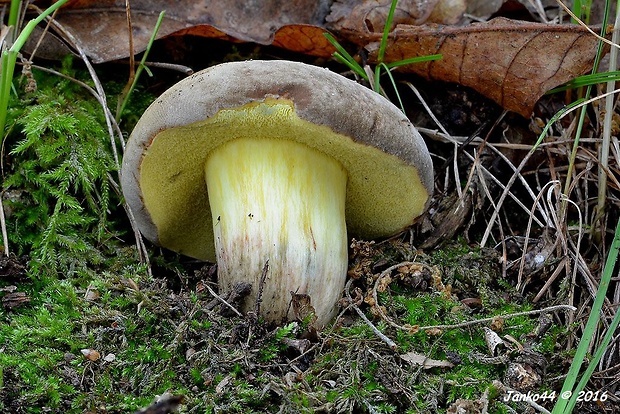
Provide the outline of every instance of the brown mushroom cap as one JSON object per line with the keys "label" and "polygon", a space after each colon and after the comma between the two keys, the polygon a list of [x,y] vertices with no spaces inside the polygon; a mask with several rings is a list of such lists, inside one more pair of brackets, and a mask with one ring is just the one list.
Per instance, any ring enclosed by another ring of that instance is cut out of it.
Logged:
{"label": "brown mushroom cap", "polygon": [[294,140],[331,156],[340,162],[347,172],[346,220],[349,236],[367,239],[391,235],[409,226],[422,213],[433,186],[433,169],[429,153],[419,133],[402,112],[382,96],[352,81],[323,68],[290,61],[248,61],[221,64],[199,72],[181,81],[160,96],[146,111],[136,126],[126,146],[122,169],[121,183],[126,201],[134,214],[138,226],[147,239],[188,256],[211,261],[215,259],[212,220],[204,174],[204,163],[211,149],[236,138],[263,137]]}

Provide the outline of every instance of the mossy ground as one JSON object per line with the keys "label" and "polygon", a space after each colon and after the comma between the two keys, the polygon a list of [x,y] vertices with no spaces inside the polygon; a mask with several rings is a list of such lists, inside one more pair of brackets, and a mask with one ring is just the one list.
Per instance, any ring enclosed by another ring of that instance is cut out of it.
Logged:
{"label": "mossy ground", "polygon": [[[248,318],[220,316],[219,308],[207,309],[213,298],[199,286],[210,281],[182,266],[158,270],[152,278],[140,264],[131,247],[127,247],[103,269],[87,278],[71,277],[48,278],[44,283],[33,283],[25,274],[23,279],[9,281],[28,293],[32,300],[28,305],[2,312],[1,338],[3,351],[0,355],[3,383],[0,401],[3,412],[130,412],[148,405],[157,396],[168,392],[185,396],[182,412],[413,412],[443,411],[458,399],[479,399],[492,385],[493,379],[502,380],[506,364],[495,365],[478,361],[471,355],[489,355],[481,326],[436,332],[431,335],[422,331],[412,334],[391,329],[365,309],[375,324],[399,345],[395,353],[375,335],[372,329],[352,312],[345,313],[336,324],[315,337],[309,335],[300,322],[276,328]],[[484,309],[474,314],[457,300],[430,288],[418,290],[395,281],[380,297],[381,304],[402,323],[423,325],[452,324],[486,315],[523,309],[517,304]],[[520,338],[536,329],[537,319],[524,317],[505,321],[500,334]],[[413,352],[438,360],[451,360],[455,367],[422,369],[403,360],[399,355]],[[283,342],[282,338],[299,339],[309,337],[310,346],[305,354]],[[97,351],[101,357],[93,362],[81,353],[88,348]],[[493,402],[494,412],[502,412],[502,404]]]}
{"label": "mossy ground", "polygon": [[[408,235],[381,243],[354,242],[351,251],[351,293],[357,304],[377,328],[397,344],[393,351],[351,307],[318,335],[301,321],[277,327],[265,324],[251,316],[222,316],[222,307],[204,287],[209,283],[216,289],[213,269],[154,248],[149,251],[152,274],[140,260],[114,184],[116,173],[105,125],[95,100],[73,83],[36,72],[38,90],[13,101],[13,128],[3,151],[3,190],[14,265],[23,263],[23,272],[10,272],[0,267],[0,296],[5,296],[12,285],[31,300],[14,308],[0,307],[0,411],[11,413],[128,413],[149,405],[159,394],[184,395],[181,412],[245,413],[258,412],[329,412],[408,413],[445,412],[459,399],[489,401],[488,413],[524,412],[526,404],[502,401],[495,381],[504,382],[508,365],[525,357],[524,349],[545,361],[556,360],[555,369],[541,368],[536,391],[558,387],[551,379],[564,371],[556,347],[567,335],[566,327],[556,323],[535,341],[531,340],[540,324],[537,315],[496,320],[493,329],[505,340],[494,354],[489,352],[483,328],[491,323],[444,329],[415,329],[436,325],[452,325],[483,318],[530,310],[534,307],[513,288],[515,281],[504,277],[497,252],[483,250],[459,240],[426,255],[407,243]],[[408,331],[391,325],[368,303],[378,275],[389,266],[411,260],[425,265],[416,271],[394,272],[378,294],[378,304],[394,324],[412,328]],[[137,90],[122,127],[126,133],[153,96]],[[424,367],[405,361],[405,354],[417,354],[452,364],[448,367]],[[68,75],[86,78],[67,61],[62,69]],[[105,83],[112,96],[122,85]]]}

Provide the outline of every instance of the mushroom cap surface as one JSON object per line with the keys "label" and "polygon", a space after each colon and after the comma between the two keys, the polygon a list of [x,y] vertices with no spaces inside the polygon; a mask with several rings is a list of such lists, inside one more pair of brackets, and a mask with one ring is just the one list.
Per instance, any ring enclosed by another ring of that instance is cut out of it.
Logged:
{"label": "mushroom cap surface", "polygon": [[183,254],[203,260],[214,261],[213,223],[204,176],[204,164],[211,150],[230,140],[255,136],[259,138],[291,139],[330,155],[339,161],[347,171],[346,219],[349,236],[368,239],[392,235],[411,225],[423,211],[433,187],[433,169],[430,155],[420,134],[403,113],[388,100],[366,87],[323,68],[296,62],[256,60],[221,64],[196,73],[174,85],[153,102],[136,125],[126,145],[121,174],[121,183],[125,199],[135,218],[137,226],[146,238],[157,244]]}

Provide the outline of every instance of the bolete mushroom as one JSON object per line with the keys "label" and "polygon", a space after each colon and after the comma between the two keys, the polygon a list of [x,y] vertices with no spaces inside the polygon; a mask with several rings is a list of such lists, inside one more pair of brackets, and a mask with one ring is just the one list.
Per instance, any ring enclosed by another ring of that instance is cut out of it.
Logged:
{"label": "bolete mushroom", "polygon": [[411,225],[424,210],[433,182],[433,171],[430,156],[420,135],[403,113],[382,96],[329,70],[296,62],[280,61],[248,61],[221,64],[199,72],[181,81],[160,96],[146,111],[135,127],[126,146],[121,179],[124,196],[143,235],[154,243],[188,256],[207,261],[217,261],[219,287],[225,291],[240,281],[252,283],[252,292],[244,310],[254,308],[265,263],[269,262],[269,270],[262,286],[261,317],[275,322],[292,316],[290,292],[309,295],[316,314],[316,326],[323,326],[333,317],[346,280],[348,236],[369,239],[392,235]]}

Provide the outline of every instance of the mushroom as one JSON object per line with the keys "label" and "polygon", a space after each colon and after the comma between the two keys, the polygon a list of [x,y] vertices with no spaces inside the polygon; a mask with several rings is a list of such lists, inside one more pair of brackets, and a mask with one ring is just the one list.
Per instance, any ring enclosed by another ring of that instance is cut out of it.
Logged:
{"label": "mushroom", "polygon": [[261,316],[270,321],[292,320],[291,293],[308,295],[316,317],[315,326],[322,327],[333,317],[346,280],[348,236],[369,239],[393,235],[411,225],[424,210],[433,185],[433,169],[429,153],[419,133],[402,112],[382,96],[329,70],[301,63],[285,61],[247,61],[221,64],[199,72],[181,81],[165,92],[145,111],[128,140],[122,166],[121,182],[125,199],[135,218],[137,226],[147,239],[166,248],[197,259],[217,262],[219,287],[224,291],[241,282],[252,283],[252,291],[244,306],[245,311],[254,309],[260,288]]}

